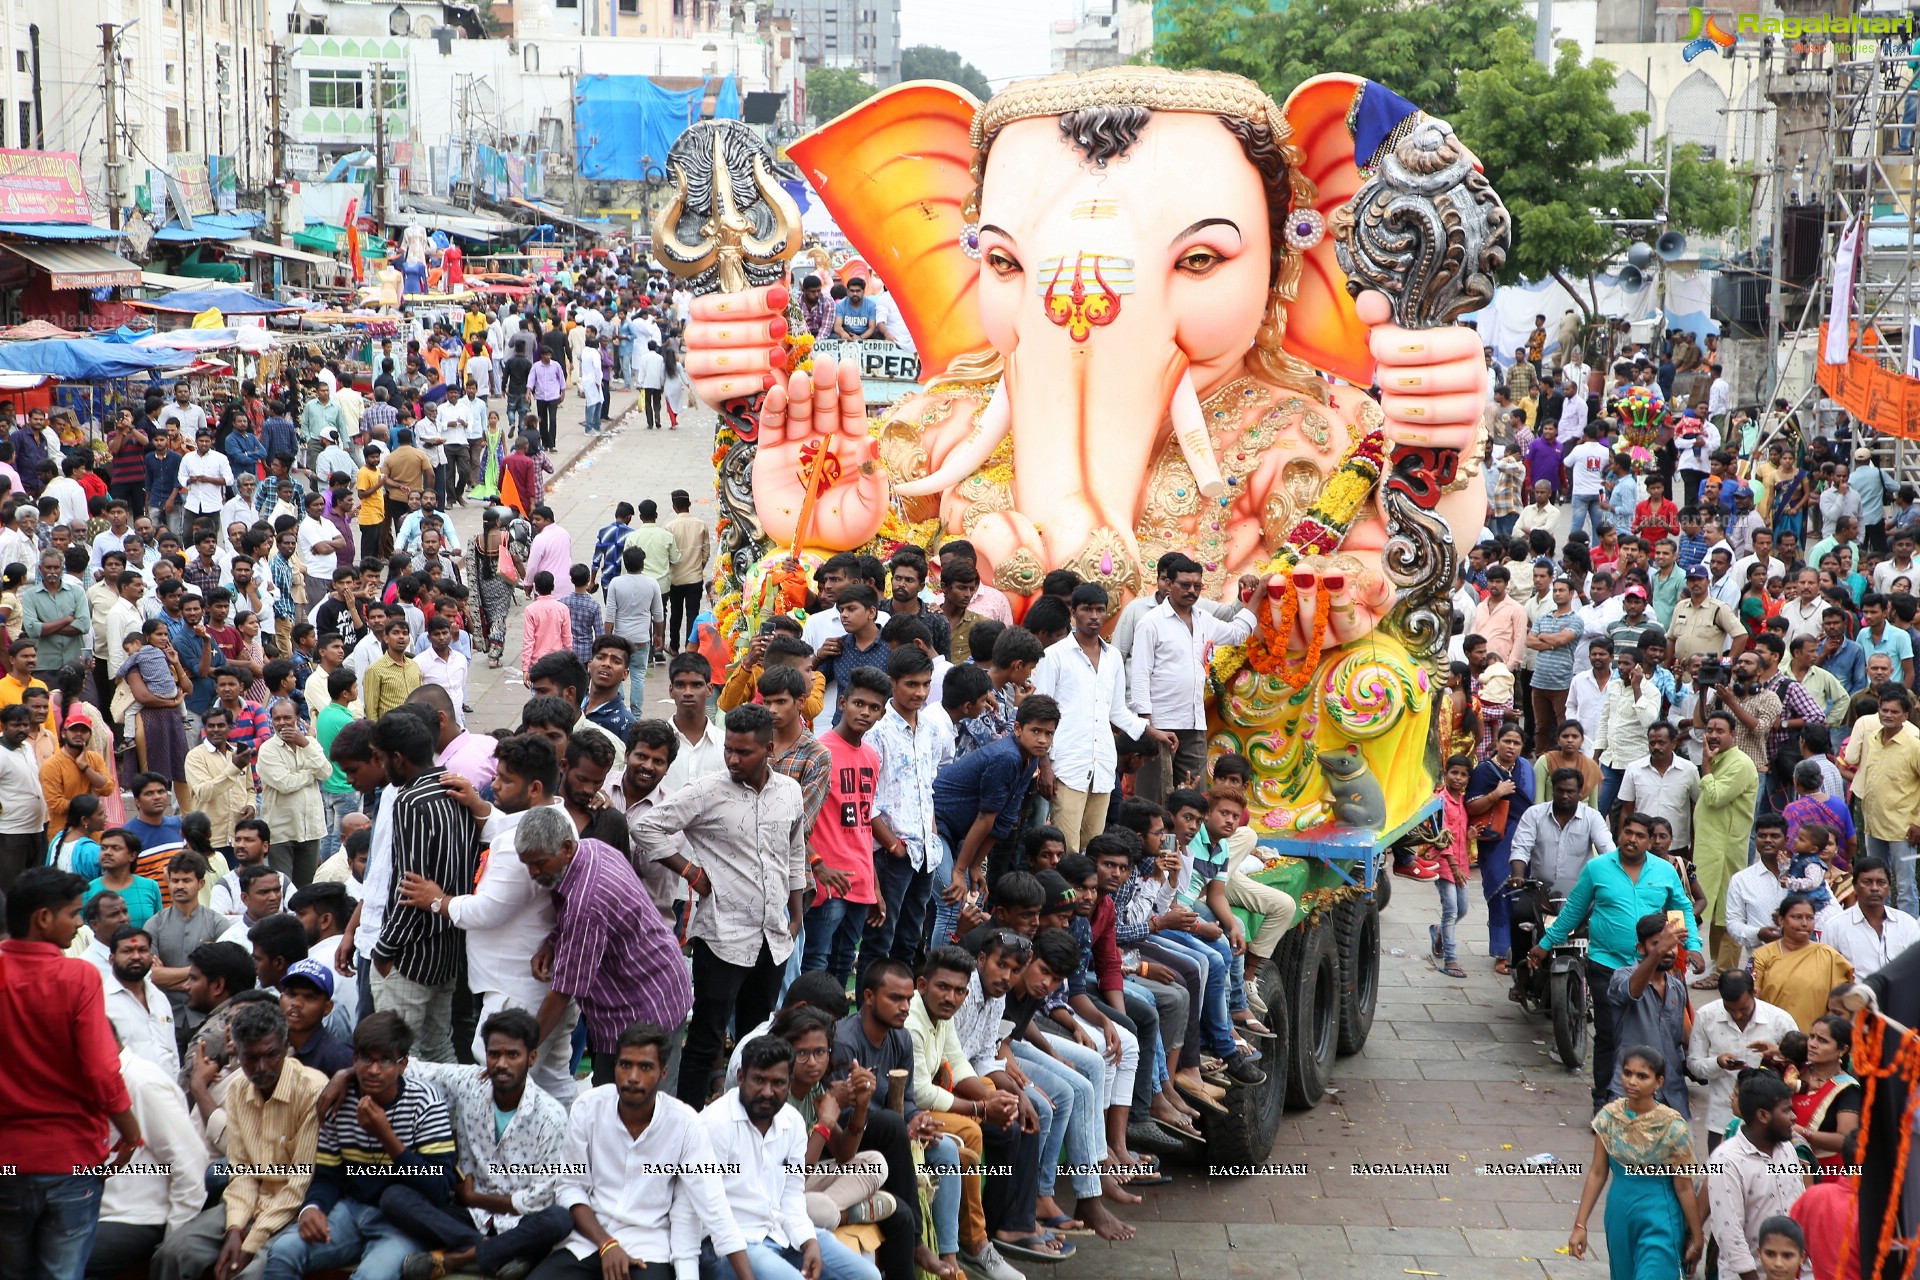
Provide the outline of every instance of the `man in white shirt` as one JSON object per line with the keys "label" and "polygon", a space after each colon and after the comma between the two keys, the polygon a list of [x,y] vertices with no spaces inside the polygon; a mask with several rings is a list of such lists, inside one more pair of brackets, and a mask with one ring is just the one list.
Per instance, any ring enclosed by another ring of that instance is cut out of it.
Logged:
{"label": "man in white shirt", "polygon": [[199,516],[217,516],[234,481],[229,462],[225,455],[211,450],[212,438],[210,433],[203,427],[194,439],[194,451],[183,456],[179,465],[178,480],[183,494],[182,504],[190,519]]}
{"label": "man in white shirt", "polygon": [[1855,861],[1852,871],[1856,894],[1856,903],[1822,924],[1822,939],[1837,950],[1854,966],[1856,980],[1863,981],[1920,940],[1920,919],[1887,904],[1893,892],[1888,866],[1882,858],[1863,856]]}
{"label": "man in white shirt", "polygon": [[1649,752],[1649,728],[1659,719],[1663,695],[1648,669],[1642,666],[1638,648],[1627,648],[1614,655],[1615,675],[1605,691],[1593,751],[1604,772],[1599,806],[1604,814],[1611,814],[1629,765],[1644,760]]}
{"label": "man in white shirt", "polygon": [[[402,876],[397,902],[443,915],[466,934],[470,988],[484,999],[478,1021],[510,1007],[537,1015],[551,988],[548,982],[533,976],[532,961],[554,931],[556,917],[553,895],[535,882],[515,852],[514,832],[527,811],[559,803],[560,764],[551,743],[534,733],[502,741],[495,753],[494,805],[481,799],[470,781],[453,784],[450,790],[473,815],[490,852],[474,892],[455,896],[443,887],[411,873]],[[565,1106],[573,1103],[579,1088],[570,1070],[572,1033],[579,1011],[571,1002],[540,1049],[530,1080]],[[485,1047],[476,1035],[476,1054],[484,1056]]]}
{"label": "man in white shirt", "polygon": [[1588,660],[1586,667],[1575,671],[1571,678],[1565,709],[1565,719],[1580,723],[1583,733],[1582,749],[1588,757],[1597,759],[1600,724],[1606,697],[1613,683],[1613,651],[1611,643],[1601,636],[1584,641],[1577,651]]}
{"label": "man in white shirt", "polygon": [[[454,411],[443,416],[439,424],[443,442],[442,447],[446,460],[446,485],[448,501],[465,507],[466,493],[471,484],[470,441],[484,437],[486,422],[487,365],[484,357],[474,356],[469,362],[464,394],[453,407]],[[474,365],[483,365],[480,376],[475,374]]]}
{"label": "man in white shirt", "polygon": [[[1129,661],[1129,687],[1132,709],[1153,727],[1174,734],[1178,748],[1149,760],[1136,777],[1137,793],[1160,804],[1182,777],[1204,775],[1206,764],[1204,692],[1206,684],[1205,655],[1210,645],[1230,645],[1244,641],[1258,624],[1254,614],[1243,607],[1228,621],[1197,607],[1204,579],[1202,565],[1181,553],[1170,553],[1159,560],[1168,584],[1166,599],[1141,618],[1135,629]],[[1241,588],[1259,590],[1265,585],[1254,575],[1243,575]]]}
{"label": "man in white shirt", "polygon": [[198,1216],[207,1198],[206,1177],[211,1155],[176,1079],[125,1046],[119,1055],[122,1074],[143,1141],[128,1163],[105,1178],[98,1205],[98,1222],[86,1273],[91,1276],[114,1276],[131,1271],[145,1275],[156,1251],[170,1232],[183,1228]]}
{"label": "man in white shirt", "polygon": [[787,1105],[795,1051],[787,1041],[764,1034],[747,1042],[742,1049],[737,1087],[699,1113],[716,1161],[728,1170],[723,1176],[727,1202],[750,1263],[759,1262],[769,1277],[789,1274],[790,1267],[827,1280],[879,1280],[880,1271],[872,1261],[840,1242],[829,1230],[815,1227],[807,1210],[805,1183],[808,1167],[809,1128],[797,1110]]}
{"label": "man in white shirt", "polygon": [[1683,854],[1691,849],[1692,815],[1701,790],[1698,767],[1676,752],[1677,736],[1672,724],[1657,720],[1645,730],[1646,758],[1626,764],[1619,780],[1615,809],[1617,815],[1639,812],[1667,820],[1672,831],[1671,854]]}
{"label": "man in white shirt", "polygon": [[1052,821],[1066,836],[1068,852],[1081,852],[1087,839],[1105,829],[1117,758],[1114,729],[1130,738],[1150,737],[1170,753],[1179,749],[1179,739],[1167,729],[1152,727],[1128,706],[1123,659],[1101,635],[1110,603],[1106,590],[1097,583],[1081,583],[1070,595],[1072,632],[1048,648],[1033,673],[1033,692],[1053,697],[1061,704],[1062,716],[1048,759],[1041,764],[1040,783],[1043,792],[1051,787]]}
{"label": "man in white shirt", "polygon": [[1780,937],[1781,933],[1773,916],[1787,892],[1779,880],[1789,864],[1785,820],[1776,814],[1766,814],[1756,819],[1754,826],[1755,861],[1730,877],[1726,892],[1725,927],[1728,934],[1748,953]]}
{"label": "man in white shirt", "polygon": [[166,994],[155,985],[150,975],[154,962],[151,936],[145,929],[122,926],[109,941],[111,966],[103,976],[106,1012],[124,1049],[164,1070],[169,1081],[177,1078],[180,1065],[172,1006]]}
{"label": "man in white shirt", "polygon": [[1767,579],[1785,576],[1785,567],[1780,560],[1772,556],[1773,538],[1771,531],[1762,527],[1752,530],[1750,537],[1751,552],[1735,559],[1729,568],[1734,582],[1740,589],[1744,589],[1749,567],[1757,563],[1765,563]]}
{"label": "man in white shirt", "polygon": [[222,505],[218,514],[219,526],[224,529],[236,523],[249,527],[260,516],[255,506],[255,494],[258,484],[258,478],[252,471],[243,471],[235,476],[236,493]]}
{"label": "man in white shirt", "polygon": [[189,385],[183,377],[175,385],[175,399],[161,410],[158,421],[162,430],[171,425],[178,426],[182,439],[190,441],[209,427],[209,420],[204,408],[193,402]]}
{"label": "man in white shirt", "polygon": [[443,614],[435,616],[427,630],[428,646],[414,655],[423,681],[445,690],[451,703],[456,721],[461,727],[465,727],[464,710],[469,664],[468,658],[453,648],[453,630],[450,618]]}
{"label": "man in white shirt", "polygon": [[1787,620],[1786,640],[1790,647],[1795,639],[1804,636],[1819,642],[1823,635],[1823,616],[1829,603],[1821,594],[1818,570],[1812,568],[1803,568],[1796,573],[1789,599],[1780,608],[1779,615]]}
{"label": "man in white shirt", "polygon": [[1736,1089],[1742,1123],[1739,1130],[1714,1150],[1706,1183],[1710,1228],[1720,1250],[1720,1280],[1741,1280],[1743,1276],[1765,1274],[1759,1261],[1761,1227],[1770,1218],[1787,1214],[1806,1187],[1806,1167],[1796,1153],[1793,1140],[1796,1121],[1791,1090],[1780,1076],[1768,1072],[1751,1077]]}
{"label": "man in white shirt", "polygon": [[41,496],[59,501],[57,523],[84,528],[88,520],[88,498],[85,490],[74,477],[81,467],[81,462],[73,457],[59,463],[61,470],[60,474],[45,485]]}
{"label": "man in white shirt", "polygon": [[297,528],[297,549],[304,566],[309,602],[316,607],[331,594],[333,575],[339,567],[339,553],[345,549],[339,530],[325,516],[325,493],[311,492],[306,495],[305,513]]}
{"label": "man in white shirt", "polygon": [[577,1099],[570,1112],[566,1152],[556,1200],[575,1214],[576,1231],[560,1246],[575,1259],[571,1266],[557,1266],[552,1256],[541,1266],[551,1280],[598,1280],[606,1264],[672,1266],[676,1280],[699,1280],[702,1240],[710,1236],[715,1255],[731,1266],[735,1280],[755,1280],[744,1243],[729,1206],[723,1177],[717,1171],[708,1132],[697,1111],[659,1089],[667,1054],[667,1031],[638,1023],[619,1038],[614,1084],[596,1087]]}
{"label": "man in white shirt", "polygon": [[1723,376],[1723,365],[1716,363],[1710,366],[1712,378],[1708,391],[1708,419],[1724,429],[1731,406],[1731,388],[1729,380]]}
{"label": "man in white shirt", "polygon": [[1798,1028],[1791,1014],[1755,996],[1751,975],[1740,969],[1720,974],[1718,981],[1720,1000],[1698,1009],[1688,1046],[1687,1065],[1693,1075],[1707,1082],[1707,1108],[1705,1118],[1709,1154],[1718,1146],[1732,1117],[1732,1099],[1735,1081],[1741,1069],[1760,1066],[1760,1053],[1754,1046],[1763,1042],[1777,1045],[1783,1035]]}
{"label": "man in white shirt", "polygon": [[1579,405],[1580,426],[1570,434],[1568,422],[1563,412],[1561,437],[1569,439],[1580,437],[1580,442],[1569,450],[1563,464],[1570,477],[1572,515],[1569,536],[1586,526],[1592,542],[1598,543],[1600,522],[1604,514],[1604,480],[1612,461],[1612,453],[1600,440],[1600,425],[1586,423],[1584,393],[1568,397],[1568,406]]}

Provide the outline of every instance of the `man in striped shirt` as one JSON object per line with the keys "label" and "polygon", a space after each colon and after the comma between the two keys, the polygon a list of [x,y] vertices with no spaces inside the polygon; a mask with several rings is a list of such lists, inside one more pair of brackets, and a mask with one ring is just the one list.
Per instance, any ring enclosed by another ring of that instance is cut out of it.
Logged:
{"label": "man in striped shirt", "polygon": [[564,1015],[570,998],[578,1003],[593,1055],[594,1085],[613,1083],[619,1037],[634,1022],[677,1028],[692,1008],[692,987],[674,935],[625,855],[600,840],[578,839],[576,827],[563,808],[543,807],[528,812],[515,830],[514,848],[534,881],[551,890],[556,912],[549,975],[538,975],[542,957],[535,956],[536,976],[549,976],[552,986],[538,1012],[543,1044]]}
{"label": "man in striped shirt", "polygon": [[372,747],[376,763],[383,763],[396,792],[391,813],[392,876],[389,880],[387,910],[373,954],[372,997],[376,1009],[395,1012],[408,1023],[421,1045],[421,1056],[430,1061],[453,1062],[451,1008],[464,937],[443,912],[405,905],[398,889],[405,874],[414,873],[441,885],[472,885],[478,866],[478,841],[470,816],[444,784],[435,761],[438,729],[408,703],[383,716],[375,726]]}
{"label": "man in striped shirt", "polygon": [[340,1105],[323,1118],[318,1131],[312,1181],[295,1223],[278,1234],[268,1247],[263,1280],[299,1280],[307,1272],[351,1267],[359,1280],[400,1280],[404,1258],[422,1248],[382,1213],[378,1203],[389,1188],[408,1187],[431,1204],[451,1206],[459,1179],[455,1165],[456,1142],[449,1108],[438,1090],[405,1074],[414,1033],[398,1015],[386,1010],[363,1018],[355,1031],[353,1072]]}

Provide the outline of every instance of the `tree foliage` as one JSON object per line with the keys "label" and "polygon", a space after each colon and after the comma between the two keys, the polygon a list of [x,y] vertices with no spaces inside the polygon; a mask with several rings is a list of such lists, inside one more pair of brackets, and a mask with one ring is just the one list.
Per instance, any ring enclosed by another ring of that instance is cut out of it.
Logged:
{"label": "tree foliage", "polygon": [[[1582,62],[1577,44],[1562,42],[1552,71],[1534,61],[1529,43],[1515,30],[1495,32],[1493,65],[1463,73],[1460,86],[1461,105],[1451,122],[1480,159],[1513,218],[1513,242],[1503,280],[1556,278],[1579,299],[1570,281],[1604,269],[1624,246],[1621,232],[1596,220],[1590,210],[1618,211],[1623,219],[1653,219],[1661,202],[1657,182],[1635,182],[1628,168],[1653,169],[1658,163],[1626,158],[1647,118],[1644,113],[1618,111],[1610,100],[1616,72],[1607,61]],[[1667,225],[1692,232],[1718,234],[1738,220],[1740,195],[1737,182],[1725,162],[1706,159],[1691,145],[1676,148]]]}
{"label": "tree foliage", "polygon": [[991,96],[992,90],[984,74],[953,51],[936,46],[918,45],[903,50],[901,57],[901,76],[903,80],[938,80],[957,84],[983,102]]}
{"label": "tree foliage", "polygon": [[1213,0],[1158,0],[1156,10],[1165,9],[1164,35],[1155,39],[1154,62],[1176,68],[1200,67],[1238,73],[1258,81],[1280,102],[1305,79],[1328,72],[1350,73],[1385,85],[1430,113],[1451,118],[1458,109],[1460,74],[1494,64],[1494,35],[1509,28],[1530,43],[1534,27],[1518,0],[1333,0],[1311,4],[1296,2],[1280,12],[1249,12],[1245,6]]}
{"label": "tree foliage", "polygon": [[879,90],[864,80],[858,70],[851,68],[812,67],[808,69],[806,79],[807,109],[818,122],[824,123],[833,119],[875,94]]}

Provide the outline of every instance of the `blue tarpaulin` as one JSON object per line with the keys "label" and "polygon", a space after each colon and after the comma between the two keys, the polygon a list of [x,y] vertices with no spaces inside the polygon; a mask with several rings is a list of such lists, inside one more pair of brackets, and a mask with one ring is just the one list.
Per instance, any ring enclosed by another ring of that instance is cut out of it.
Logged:
{"label": "blue tarpaulin", "polygon": [[48,339],[35,341],[0,344],[0,371],[41,374],[66,379],[91,379],[124,377],[149,370],[173,368],[192,363],[198,358],[191,352],[142,348],[90,339]]}
{"label": "blue tarpaulin", "polygon": [[578,81],[576,101],[576,133],[580,176],[587,179],[642,180],[648,164],[663,172],[668,149],[687,127],[701,118],[702,105],[709,92],[717,92],[715,118],[736,119],[740,117],[740,98],[735,80],[731,77],[690,90],[665,90],[644,76],[593,76]]}
{"label": "blue tarpaulin", "polygon": [[111,240],[119,238],[125,233],[89,225],[49,223],[0,223],[0,233],[27,239],[55,241],[76,241]]}
{"label": "blue tarpaulin", "polygon": [[256,212],[240,212],[227,214],[201,215],[194,216],[192,229],[186,229],[177,222],[172,222],[154,232],[153,240],[160,243],[191,243],[207,241],[228,241],[246,238],[264,222],[264,215]]}
{"label": "blue tarpaulin", "polygon": [[242,288],[227,286],[213,286],[204,289],[177,290],[153,299],[134,302],[130,304],[145,309],[194,314],[214,308],[228,315],[269,314],[297,309],[263,299]]}

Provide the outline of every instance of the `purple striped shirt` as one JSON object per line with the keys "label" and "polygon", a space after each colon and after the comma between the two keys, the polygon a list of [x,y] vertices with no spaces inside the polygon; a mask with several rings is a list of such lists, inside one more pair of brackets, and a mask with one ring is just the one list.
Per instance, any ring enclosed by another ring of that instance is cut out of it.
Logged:
{"label": "purple striped shirt", "polygon": [[632,1022],[644,1020],[668,1030],[681,1025],[693,1006],[690,976],[674,935],[627,859],[609,844],[585,838],[553,891],[556,905],[552,990],[577,1000],[593,1047],[609,1048]]}

